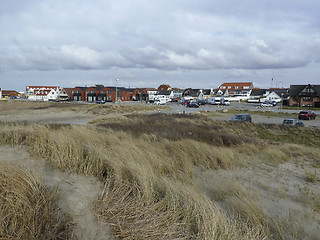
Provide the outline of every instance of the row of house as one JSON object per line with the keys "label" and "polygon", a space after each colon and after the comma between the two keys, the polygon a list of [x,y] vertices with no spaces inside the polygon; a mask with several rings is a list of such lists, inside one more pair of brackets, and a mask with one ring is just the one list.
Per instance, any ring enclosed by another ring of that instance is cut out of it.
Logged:
{"label": "row of house", "polygon": [[281,102],[285,105],[296,107],[320,107],[320,85],[304,84],[306,85],[290,85],[290,88],[275,88],[265,89],[253,88],[253,83],[224,83],[217,89],[205,90],[207,89],[186,89],[183,93],[183,97],[203,98],[207,98],[210,96],[215,96],[224,97],[231,101],[245,101],[253,103],[257,103],[262,102],[269,100]]}
{"label": "row of house", "polygon": [[[280,101],[290,106],[313,106],[320,107],[320,85],[291,85],[290,88],[276,88],[264,89],[254,88],[252,81],[251,82],[223,83],[216,89],[197,89],[189,88],[185,89],[171,88],[168,84],[163,84],[157,88],[129,88],[98,85],[87,87],[78,86],[73,88],[62,88],[58,86],[26,86],[25,97],[32,101],[53,101],[57,100],[62,101],[66,100],[91,102],[102,101],[111,102],[120,101],[124,102],[129,101],[142,101],[151,102],[161,98],[167,101],[177,101],[183,98],[188,99],[194,99],[198,98],[205,99],[214,96],[224,97],[229,99],[229,101],[246,101],[254,103],[261,102],[268,100]],[[15,97],[22,95],[15,90],[2,90],[2,92],[0,87],[0,97]]]}

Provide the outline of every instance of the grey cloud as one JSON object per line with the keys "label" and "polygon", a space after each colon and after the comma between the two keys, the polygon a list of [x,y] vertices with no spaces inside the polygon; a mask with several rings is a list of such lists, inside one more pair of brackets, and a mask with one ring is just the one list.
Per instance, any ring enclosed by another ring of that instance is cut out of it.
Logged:
{"label": "grey cloud", "polygon": [[149,70],[154,74],[178,73],[187,78],[194,72],[205,74],[234,72],[234,76],[245,76],[252,71],[291,69],[308,69],[309,65],[314,64],[320,61],[319,33],[320,25],[318,14],[320,2],[313,0],[300,1],[296,0],[285,0],[281,1],[271,0],[245,0],[238,4],[231,0],[220,1],[216,0],[182,0],[162,1],[132,0],[119,1],[111,0],[95,0],[91,1],[77,0],[69,1],[57,0],[29,1],[3,0],[0,4],[0,69],[2,73],[9,71],[50,71],[50,75],[72,70],[75,75],[84,70],[92,72],[120,70],[131,71],[138,75]]}
{"label": "grey cloud", "polygon": [[99,50],[77,45],[63,45],[59,47],[50,47],[12,48],[4,53],[0,59],[0,65],[6,68],[21,70],[57,70],[80,69],[87,70],[117,68],[152,68],[162,70],[176,70],[180,69],[197,70],[228,69],[238,68],[245,69],[262,69],[285,68],[292,68],[305,66],[312,60],[303,55],[291,54],[288,49],[284,51],[277,49],[273,49],[266,44],[263,40],[258,40],[250,44],[225,44],[222,48],[210,49],[201,48],[199,49],[180,49],[169,48],[165,49],[154,46],[148,46],[141,48],[133,49],[129,47],[124,48],[117,51],[107,51]]}

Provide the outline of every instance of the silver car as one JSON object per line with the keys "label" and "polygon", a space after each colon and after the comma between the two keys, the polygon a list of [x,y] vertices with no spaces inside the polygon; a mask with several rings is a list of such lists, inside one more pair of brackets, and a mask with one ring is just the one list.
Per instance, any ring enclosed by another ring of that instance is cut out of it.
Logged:
{"label": "silver car", "polygon": [[283,121],[283,125],[294,126],[304,126],[304,123],[297,119],[284,119]]}

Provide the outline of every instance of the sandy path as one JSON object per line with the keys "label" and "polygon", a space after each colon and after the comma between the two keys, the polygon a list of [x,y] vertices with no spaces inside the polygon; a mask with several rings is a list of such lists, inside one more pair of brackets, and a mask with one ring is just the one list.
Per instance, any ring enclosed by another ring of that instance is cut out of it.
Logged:
{"label": "sandy path", "polygon": [[3,161],[17,164],[39,176],[47,186],[58,186],[60,191],[59,198],[59,205],[62,210],[70,214],[75,224],[74,235],[75,238],[81,240],[97,240],[112,239],[109,227],[105,224],[97,222],[93,210],[93,203],[100,191],[101,183],[93,177],[87,177],[60,171],[60,170],[53,167],[46,163],[44,159],[36,158],[29,155],[26,147],[13,148],[9,146],[0,146],[0,161]]}

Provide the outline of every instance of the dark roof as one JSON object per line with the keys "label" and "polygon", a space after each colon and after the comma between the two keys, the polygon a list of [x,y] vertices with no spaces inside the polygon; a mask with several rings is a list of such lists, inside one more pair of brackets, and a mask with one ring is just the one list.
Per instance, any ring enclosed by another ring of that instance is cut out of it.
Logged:
{"label": "dark roof", "polygon": [[96,85],[94,88],[99,91],[100,90],[105,87],[102,85]]}
{"label": "dark roof", "polygon": [[286,98],[289,96],[289,89],[287,88],[283,88],[285,89],[279,89],[271,90],[271,92],[274,92],[281,97]]}
{"label": "dark roof", "polygon": [[299,95],[303,89],[304,89],[309,86],[309,87],[313,88],[313,91],[314,89],[316,95],[320,96],[320,85],[313,85],[310,84],[306,85],[290,85],[289,94],[292,97],[300,96]]}
{"label": "dark roof", "polygon": [[200,93],[200,89],[196,89],[189,88],[185,89],[183,93],[182,92],[183,96],[187,96],[198,97],[199,93]]}
{"label": "dark roof", "polygon": [[204,89],[203,92],[204,95],[210,95],[211,91],[211,89]]}
{"label": "dark roof", "polygon": [[119,90],[125,90],[125,88],[123,87],[115,87],[111,86],[113,87],[107,86],[105,86],[105,87],[115,91],[116,89]]}
{"label": "dark roof", "polygon": [[219,95],[223,95],[227,92],[225,91],[229,91],[226,89],[215,89],[214,91],[214,95],[218,95],[219,91],[220,92],[222,93],[220,94]]}
{"label": "dark roof", "polygon": [[250,96],[264,96],[262,95],[266,93],[266,89],[252,89]]}
{"label": "dark roof", "polygon": [[190,91],[189,96],[196,97],[198,97],[200,93],[200,91],[196,89],[192,90],[191,89],[191,93]]}
{"label": "dark roof", "polygon": [[121,90],[128,91],[133,91],[137,89],[135,88],[125,88]]}
{"label": "dark roof", "polygon": [[170,95],[171,91],[161,90],[159,91],[158,91],[156,95]]}

